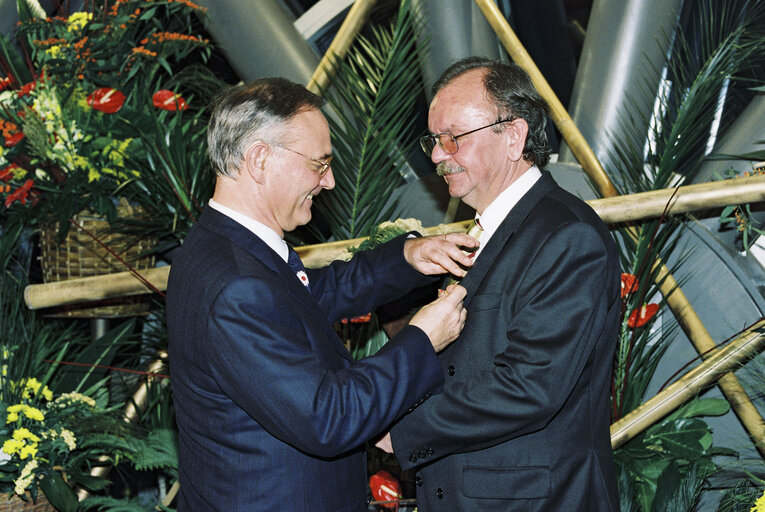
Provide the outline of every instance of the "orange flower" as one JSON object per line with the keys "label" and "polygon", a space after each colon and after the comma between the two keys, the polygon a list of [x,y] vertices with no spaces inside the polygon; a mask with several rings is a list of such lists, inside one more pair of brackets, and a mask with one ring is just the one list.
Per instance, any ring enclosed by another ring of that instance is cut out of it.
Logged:
{"label": "orange flower", "polygon": [[21,168],[17,164],[13,163],[0,170],[0,180],[6,183],[11,180],[14,176],[14,169]]}
{"label": "orange flower", "polygon": [[33,81],[28,83],[21,87],[21,88],[18,92],[18,97],[23,97],[30,93],[35,87],[35,81]]}
{"label": "orange flower", "polygon": [[87,103],[93,107],[93,108],[102,112],[111,114],[120,110],[125,101],[125,94],[118,90],[113,88],[104,87],[95,90],[94,92],[87,96]]}
{"label": "orange flower", "polygon": [[621,297],[623,298],[632,293],[638,290],[639,284],[637,277],[632,274],[626,273],[621,273]]}
{"label": "orange flower", "polygon": [[654,303],[645,304],[640,308],[633,311],[628,318],[627,325],[633,329],[644,326],[649,320],[655,316],[659,309],[659,305]]}
{"label": "orange flower", "polygon": [[13,202],[18,200],[22,204],[26,204],[26,201],[33,186],[33,179],[28,179],[24,184],[15,191],[8,195],[5,200],[5,205],[7,209]]}
{"label": "orange flower", "polygon": [[20,131],[13,132],[9,135],[5,136],[5,140],[4,145],[6,147],[12,147],[17,145],[24,137],[24,133]]}
{"label": "orange flower", "polygon": [[154,93],[152,97],[153,105],[158,108],[170,111],[182,110],[186,110],[188,106],[183,98],[179,95],[169,90],[163,89]]}
{"label": "orange flower", "polygon": [[370,477],[369,483],[372,494],[375,500],[379,501],[390,502],[381,504],[382,507],[392,509],[398,509],[398,501],[401,496],[400,484],[390,473],[384,470],[381,470]]}

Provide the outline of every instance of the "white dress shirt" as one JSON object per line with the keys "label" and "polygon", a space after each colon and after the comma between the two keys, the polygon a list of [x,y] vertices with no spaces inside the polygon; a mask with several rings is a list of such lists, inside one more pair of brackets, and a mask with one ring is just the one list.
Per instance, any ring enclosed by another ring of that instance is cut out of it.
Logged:
{"label": "white dress shirt", "polygon": [[481,215],[476,214],[476,220],[483,229],[480,238],[480,246],[474,257],[477,258],[482,250],[486,245],[491,237],[512,209],[520,200],[532,187],[542,175],[540,170],[534,165],[523,174],[514,182],[500,193],[488,206]]}
{"label": "white dress shirt", "polygon": [[288,260],[288,245],[276,232],[263,224],[245,215],[220,204],[211,199],[208,203],[210,207],[229,217],[255,234],[282,258],[286,263]]}

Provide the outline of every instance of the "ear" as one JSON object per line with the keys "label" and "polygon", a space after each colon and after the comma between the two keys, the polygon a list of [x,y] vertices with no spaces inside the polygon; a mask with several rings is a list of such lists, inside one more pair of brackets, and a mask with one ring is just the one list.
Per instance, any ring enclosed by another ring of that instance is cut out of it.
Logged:
{"label": "ear", "polygon": [[244,155],[242,173],[245,173],[253,179],[257,183],[261,183],[265,176],[265,162],[270,150],[269,146],[265,142],[259,141],[255,141],[245,150]]}
{"label": "ear", "polygon": [[507,143],[508,157],[514,161],[518,161],[522,159],[525,145],[529,130],[527,122],[523,119],[514,119],[512,122],[506,124],[505,132]]}

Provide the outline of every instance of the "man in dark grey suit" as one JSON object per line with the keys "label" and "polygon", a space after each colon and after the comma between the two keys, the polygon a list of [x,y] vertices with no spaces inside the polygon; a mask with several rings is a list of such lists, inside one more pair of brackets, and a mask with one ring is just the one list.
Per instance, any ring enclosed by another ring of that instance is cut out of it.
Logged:
{"label": "man in dark grey suit", "polygon": [[620,306],[618,258],[611,235],[603,223],[584,202],[560,188],[543,168],[550,158],[545,131],[547,109],[525,73],[518,66],[471,57],[455,64],[436,82],[429,114],[429,134],[420,141],[449,187],[449,193],[475,209],[483,231],[474,264],[460,284],[468,291],[464,303],[470,315],[458,340],[438,355],[445,373],[444,393],[432,397],[398,422],[377,446],[394,451],[403,469],[419,466],[416,484],[419,511],[617,512],[618,504],[610,440],[608,403],[613,353],[617,339]]}
{"label": "man in dark grey suit", "polygon": [[324,269],[304,270],[295,252],[283,240],[284,233],[310,221],[313,197],[334,185],[329,127],[319,108],[322,100],[301,86],[283,79],[270,78],[236,86],[223,93],[215,102],[208,134],[210,158],[217,176],[215,194],[173,261],[168,283],[167,304],[170,361],[179,437],[179,510],[212,512],[319,511],[358,512],[367,511],[365,443],[418,402],[438,391],[444,379],[435,353],[455,339],[465,322],[464,289],[457,285],[423,309],[377,355],[355,362],[330,324],[342,318],[364,314],[445,272],[462,273],[460,266],[471,263],[457,245],[478,245],[466,234],[416,238],[400,237],[345,262],[335,262]]}

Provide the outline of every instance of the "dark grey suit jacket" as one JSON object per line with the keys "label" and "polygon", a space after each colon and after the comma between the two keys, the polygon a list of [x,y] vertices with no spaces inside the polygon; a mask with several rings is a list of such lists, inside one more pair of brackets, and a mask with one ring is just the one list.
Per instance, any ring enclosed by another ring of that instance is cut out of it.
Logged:
{"label": "dark grey suit jacket", "polygon": [[445,377],[444,392],[427,400],[392,428],[393,447],[403,469],[421,466],[416,480],[419,511],[508,511],[615,512],[619,509],[609,433],[609,387],[620,314],[618,257],[609,231],[587,204],[560,188],[546,171],[510,212],[461,283],[469,291],[464,303],[469,315],[460,338],[439,355]]}

